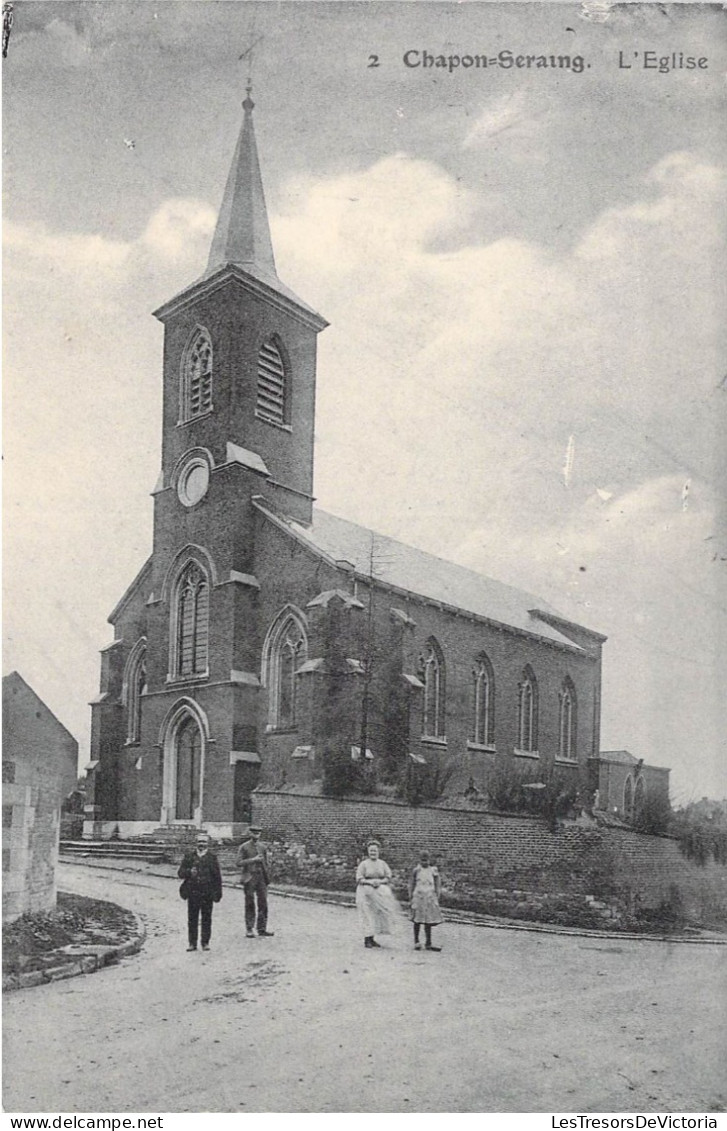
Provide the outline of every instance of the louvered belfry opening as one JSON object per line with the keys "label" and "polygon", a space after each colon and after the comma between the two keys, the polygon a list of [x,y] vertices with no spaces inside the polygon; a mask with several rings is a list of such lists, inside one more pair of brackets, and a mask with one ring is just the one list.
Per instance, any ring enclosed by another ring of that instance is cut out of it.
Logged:
{"label": "louvered belfry opening", "polygon": [[279,349],[272,339],[261,346],[258,359],[256,415],[270,423],[281,425],[286,424],[286,376],[284,363]]}

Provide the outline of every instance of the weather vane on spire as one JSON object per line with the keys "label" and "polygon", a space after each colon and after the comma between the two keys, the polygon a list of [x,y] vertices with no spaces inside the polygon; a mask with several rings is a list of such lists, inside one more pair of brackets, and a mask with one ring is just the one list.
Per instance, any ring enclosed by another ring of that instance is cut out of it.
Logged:
{"label": "weather vane on spire", "polygon": [[[248,60],[248,72],[246,84],[246,98],[242,105],[246,109],[252,109],[254,105],[251,99],[252,83],[252,72],[254,56],[254,48],[264,39],[264,35],[261,34],[251,42],[247,48],[241,54],[238,61],[242,61],[247,58]],[[254,36],[254,28],[252,33]]]}

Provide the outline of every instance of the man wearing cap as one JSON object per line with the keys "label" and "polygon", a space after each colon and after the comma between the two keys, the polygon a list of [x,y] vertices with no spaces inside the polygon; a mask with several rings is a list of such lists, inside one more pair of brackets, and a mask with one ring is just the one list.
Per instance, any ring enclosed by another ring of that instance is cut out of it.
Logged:
{"label": "man wearing cap", "polygon": [[267,849],[260,839],[262,828],[252,824],[249,829],[250,838],[242,843],[237,853],[237,862],[241,869],[241,879],[245,895],[245,912],[246,934],[248,938],[254,937],[254,928],[257,927],[258,936],[269,937],[275,933],[267,930],[268,905],[267,900],[267,886],[269,882],[268,855]]}
{"label": "man wearing cap", "polygon": [[220,901],[222,897],[222,884],[220,868],[217,858],[210,850],[210,838],[206,832],[200,831],[196,838],[195,848],[186,853],[179,868],[178,875],[184,882],[180,893],[188,902],[188,951],[196,951],[200,916],[201,918],[201,944],[203,952],[209,950],[213,904]]}

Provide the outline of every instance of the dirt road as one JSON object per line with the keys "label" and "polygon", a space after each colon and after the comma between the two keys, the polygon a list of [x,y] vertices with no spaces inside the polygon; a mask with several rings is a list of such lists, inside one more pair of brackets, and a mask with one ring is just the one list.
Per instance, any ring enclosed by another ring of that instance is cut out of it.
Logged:
{"label": "dirt road", "polygon": [[61,865],[59,887],[118,902],[144,915],[149,934],[142,954],[94,975],[8,994],[4,1003],[6,1112],[532,1112],[711,1111],[727,1109],[727,948],[551,935],[450,925],[436,929],[443,953],[414,952],[405,920],[401,936],[377,951],[364,950],[352,909],[272,897],[270,925],[275,938],[245,939],[242,892],[228,888],[215,913],[211,952],[187,954],[184,930],[185,909],[174,882],[157,877]]}

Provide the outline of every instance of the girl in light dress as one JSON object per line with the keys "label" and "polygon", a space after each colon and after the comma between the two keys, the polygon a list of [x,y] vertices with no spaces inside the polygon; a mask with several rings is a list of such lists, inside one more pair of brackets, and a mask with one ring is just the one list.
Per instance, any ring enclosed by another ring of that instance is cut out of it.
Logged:
{"label": "girl in light dress", "polygon": [[410,911],[413,924],[415,949],[421,949],[420,936],[420,928],[423,923],[425,932],[425,949],[432,951],[441,951],[441,947],[433,945],[431,936],[432,926],[441,923],[443,919],[439,904],[441,885],[438,869],[430,864],[430,858],[427,850],[420,853],[420,862],[413,868],[409,882]]}
{"label": "girl in light dress", "polygon": [[399,913],[399,907],[391,888],[392,872],[387,863],[380,858],[380,843],[372,839],[367,846],[367,855],[358,866],[356,874],[356,902],[366,948],[377,948],[381,945],[373,938],[377,934],[393,934]]}

